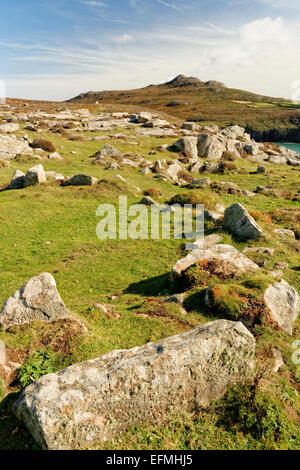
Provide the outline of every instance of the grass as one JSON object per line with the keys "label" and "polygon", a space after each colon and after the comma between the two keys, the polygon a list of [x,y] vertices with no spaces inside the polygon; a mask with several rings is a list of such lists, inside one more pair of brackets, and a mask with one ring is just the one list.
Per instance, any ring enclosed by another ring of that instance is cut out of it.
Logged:
{"label": "grass", "polygon": [[[97,357],[113,349],[129,348],[177,334],[219,317],[205,308],[199,287],[191,292],[189,314],[183,317],[177,306],[164,304],[163,297],[173,292],[168,274],[176,261],[184,255],[182,240],[153,241],[149,240],[99,240],[96,235],[97,218],[96,211],[99,204],[108,202],[117,205],[119,195],[126,193],[130,204],[138,202],[144,193],[150,194],[157,202],[162,203],[174,197],[186,202],[192,194],[209,208],[219,200],[226,206],[238,200],[256,214],[259,223],[268,235],[263,245],[275,248],[275,256],[266,259],[265,270],[272,269],[276,261],[283,260],[290,264],[283,277],[295,287],[299,289],[299,258],[297,242],[273,237],[272,231],[274,227],[293,228],[300,222],[297,216],[299,205],[297,201],[258,194],[251,198],[199,190],[188,190],[149,176],[143,176],[133,169],[106,171],[102,166],[92,166],[90,157],[108,142],[82,141],[71,141],[59,135],[45,132],[38,136],[53,143],[64,160],[57,162],[43,159],[44,168],[68,175],[86,173],[105,181],[93,188],[61,187],[55,182],[19,190],[1,192],[0,261],[0,298],[1,304],[26,281],[41,272],[48,271],[54,275],[61,296],[72,313],[84,321],[88,328],[88,335],[68,337],[63,324],[54,329],[48,325],[37,324],[7,332],[0,331],[0,338],[8,347],[23,350],[27,358],[19,376],[19,384],[12,386],[3,380],[0,384],[0,396],[5,397],[0,406],[0,449],[35,448],[34,443],[24,428],[8,412],[16,391],[37,375],[77,362]],[[143,449],[235,449],[296,448],[296,438],[282,432],[278,441],[268,435],[265,440],[239,426],[229,431],[220,420],[222,404],[214,410],[204,411],[197,416],[180,417],[157,428],[141,428],[130,430],[118,439],[106,444],[106,448]],[[286,366],[280,376],[285,382],[278,382],[278,376],[270,375],[264,387],[278,408],[271,410],[277,421],[284,414],[288,428],[297,424],[295,413],[297,403],[286,403],[282,397],[292,393],[290,389],[296,387],[297,367],[290,361],[292,338],[267,326],[255,325],[254,331],[257,341],[257,362],[271,361],[269,355],[272,346],[277,345],[283,353]],[[296,192],[299,188],[300,174],[299,169],[281,165],[268,165],[268,175],[254,175],[257,165],[245,160],[236,160],[237,172],[222,175],[208,174],[212,181],[231,181],[252,192],[259,185],[274,185],[280,189]],[[178,154],[156,151],[156,155],[148,154],[162,144],[171,144],[177,139],[146,137],[137,137],[133,151],[152,161],[164,158],[171,160]],[[24,171],[33,166],[34,162],[23,159],[0,168],[0,186],[8,182],[16,169]],[[238,284],[243,291],[261,289],[265,286],[263,278],[240,279]],[[120,314],[120,318],[108,318],[95,307],[95,303],[110,303]],[[260,246],[260,242],[240,243],[227,233],[220,231],[224,243],[231,244],[241,251],[246,246]],[[108,141],[124,154],[128,152],[128,143],[113,137]],[[127,180],[126,186],[111,177],[119,173]],[[295,330],[295,338],[299,332],[299,321]],[[32,139],[37,134],[25,131]],[[121,131],[131,136],[131,130]],[[286,409],[281,407],[281,402],[287,405]]]}

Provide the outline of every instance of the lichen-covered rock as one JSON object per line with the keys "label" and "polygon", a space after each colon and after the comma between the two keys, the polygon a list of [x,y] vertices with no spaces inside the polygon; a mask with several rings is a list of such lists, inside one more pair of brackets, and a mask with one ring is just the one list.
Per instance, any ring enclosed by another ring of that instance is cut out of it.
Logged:
{"label": "lichen-covered rock", "polygon": [[298,294],[294,288],[288,284],[284,279],[269,286],[264,295],[264,301],[269,309],[271,318],[277,323],[280,328],[289,334],[292,334],[293,328],[293,322],[297,319],[300,309],[300,299]]}
{"label": "lichen-covered rock", "polygon": [[244,273],[254,271],[258,269],[258,265],[242,254],[235,248],[229,245],[221,244],[217,244],[204,249],[195,249],[185,257],[178,261],[173,268],[171,273],[171,277],[175,277],[179,276],[192,265],[201,261],[211,261],[215,262],[221,272],[226,270],[226,274],[230,273],[234,276]]}
{"label": "lichen-covered rock", "polygon": [[113,351],[97,359],[74,365],[58,373],[45,376],[25,389],[13,407],[15,415],[23,421],[34,438],[43,448],[56,450],[89,447],[94,443],[104,441],[134,425],[160,424],[168,417],[175,416],[182,412],[192,412],[208,405],[222,396],[229,385],[247,380],[252,376],[255,341],[250,332],[239,322],[218,320],[179,335],[129,350]]}
{"label": "lichen-covered rock", "polygon": [[12,136],[0,135],[0,159],[7,160],[16,158],[16,156],[21,154],[26,155],[33,155],[33,150],[29,147],[28,142],[22,139],[17,139],[14,135]]}
{"label": "lichen-covered rock", "polygon": [[265,236],[262,230],[245,208],[245,207],[240,204],[236,203],[226,209],[224,214],[223,225],[226,230],[238,237],[242,239],[257,239]]}
{"label": "lichen-covered rock", "polygon": [[0,324],[5,330],[14,325],[22,325],[30,323],[37,320],[48,323],[58,320],[67,319],[75,320],[68,310],[60,296],[56,286],[56,283],[52,275],[48,273],[43,273],[27,281],[22,287],[5,302],[0,312]]}
{"label": "lichen-covered rock", "polygon": [[206,134],[201,134],[198,138],[198,144],[197,142],[198,150],[198,156],[210,160],[220,160],[226,148],[222,142],[214,135]]}

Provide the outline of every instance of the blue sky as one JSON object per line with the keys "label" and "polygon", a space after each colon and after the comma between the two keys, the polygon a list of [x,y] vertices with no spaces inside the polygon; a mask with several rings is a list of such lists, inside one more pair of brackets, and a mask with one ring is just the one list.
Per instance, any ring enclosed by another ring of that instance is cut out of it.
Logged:
{"label": "blue sky", "polygon": [[38,99],[65,99],[84,91],[95,90],[136,88],[168,80],[180,73],[196,76],[204,80],[214,79],[223,81],[230,86],[275,96],[292,97],[292,83],[300,79],[300,0],[294,0],[230,0],[15,0],[0,0],[0,80],[5,81],[8,96]]}

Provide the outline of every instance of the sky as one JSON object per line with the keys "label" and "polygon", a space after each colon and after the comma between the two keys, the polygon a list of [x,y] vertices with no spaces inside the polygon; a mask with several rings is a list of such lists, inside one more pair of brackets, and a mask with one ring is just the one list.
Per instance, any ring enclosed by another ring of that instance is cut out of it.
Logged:
{"label": "sky", "polygon": [[139,88],[153,83],[158,84],[171,79],[180,74],[197,77],[204,81],[211,80],[223,81],[227,86],[277,97],[291,98],[300,86],[300,0],[93,0],[0,0],[0,91],[5,83],[7,96],[31,99],[65,100],[85,91]]}

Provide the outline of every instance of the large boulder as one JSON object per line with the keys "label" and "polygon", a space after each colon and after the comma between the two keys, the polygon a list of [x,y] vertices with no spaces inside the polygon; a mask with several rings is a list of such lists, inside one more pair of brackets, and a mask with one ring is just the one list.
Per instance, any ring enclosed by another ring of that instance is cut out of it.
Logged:
{"label": "large boulder", "polygon": [[258,265],[253,262],[235,248],[229,245],[221,244],[216,244],[203,249],[194,249],[185,257],[179,260],[174,266],[171,273],[172,278],[179,276],[192,265],[202,261],[214,262],[216,265],[216,271],[220,271],[220,274],[226,273],[226,275],[233,277],[243,273],[254,271],[258,269]]}
{"label": "large boulder", "polygon": [[188,137],[184,137],[180,139],[173,144],[173,146],[178,152],[182,152],[188,157],[197,158],[198,156],[197,139],[198,141],[197,137],[194,137],[190,136]]}
{"label": "large boulder", "polygon": [[294,288],[288,284],[284,279],[279,282],[276,282],[270,286],[269,286],[264,295],[264,300],[270,312],[271,318],[277,323],[280,328],[289,334],[292,334],[293,329],[292,324],[297,319],[300,309],[300,299],[298,294]]}
{"label": "large boulder", "polygon": [[194,412],[223,396],[229,385],[247,380],[252,376],[255,341],[250,332],[239,322],[218,320],[179,335],[129,350],[113,351],[99,358],[71,366],[55,374],[46,375],[25,389],[13,406],[13,411],[18,418],[23,421],[34,438],[43,449],[66,450],[93,446],[125,431],[127,427],[139,425],[160,424],[166,419],[184,412]]}
{"label": "large boulder", "polygon": [[239,238],[244,239],[258,239],[265,236],[262,230],[245,208],[243,205],[236,203],[226,209],[224,214],[223,225],[225,229]]}
{"label": "large boulder", "polygon": [[40,164],[33,167],[28,170],[25,176],[24,185],[25,187],[38,185],[46,182],[46,177],[43,165]]}
{"label": "large boulder", "polygon": [[220,160],[226,148],[222,142],[214,135],[206,134],[201,134],[198,138],[198,144],[197,142],[198,150],[198,156],[204,158],[208,160]]}
{"label": "large boulder", "polygon": [[35,321],[40,321],[48,323],[59,320],[68,319],[76,320],[68,310],[60,296],[56,286],[56,283],[52,275],[48,273],[42,273],[28,281],[5,302],[0,312],[0,324],[5,330],[14,325],[22,325],[31,323]]}

